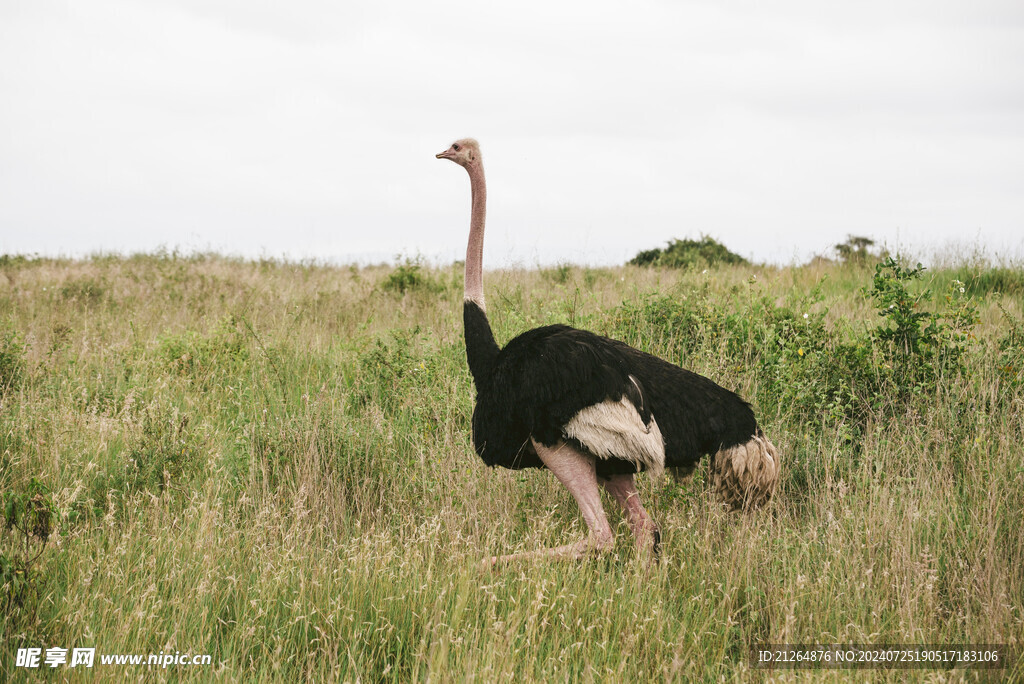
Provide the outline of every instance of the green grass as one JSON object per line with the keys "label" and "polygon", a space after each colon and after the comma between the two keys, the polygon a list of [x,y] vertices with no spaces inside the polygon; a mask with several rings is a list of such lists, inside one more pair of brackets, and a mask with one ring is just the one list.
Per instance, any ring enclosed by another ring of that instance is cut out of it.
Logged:
{"label": "green grass", "polygon": [[[461,340],[461,272],[408,261],[396,268],[352,268],[163,254],[74,260],[0,258],[0,493],[24,504],[43,488],[56,515],[46,544],[15,526],[0,532],[0,552],[9,564],[0,598],[0,679],[35,677],[13,665],[18,647],[91,647],[102,653],[209,653],[213,667],[171,668],[158,676],[187,681],[393,681],[428,680],[623,681],[758,680],[745,661],[756,643],[1006,643],[1021,648],[1024,637],[1024,462],[1023,271],[952,266],[906,283],[904,318],[881,317],[870,266],[783,268],[724,265],[706,272],[624,268],[488,272],[485,283],[492,324],[500,343],[535,325],[564,321],[614,336],[691,368],[748,397],[785,462],[777,499],[754,515],[724,513],[709,493],[704,468],[686,483],[639,478],[644,502],[663,530],[663,560],[654,570],[633,557],[628,526],[607,501],[618,541],[611,557],[586,563],[522,565],[491,573],[476,569],[479,558],[573,541],[585,532],[574,502],[548,473],[486,470],[469,442],[473,390]],[[934,681],[934,670],[831,672],[836,679]],[[138,678],[145,668],[96,665],[83,679]],[[1000,675],[1024,679],[1024,664]]]}

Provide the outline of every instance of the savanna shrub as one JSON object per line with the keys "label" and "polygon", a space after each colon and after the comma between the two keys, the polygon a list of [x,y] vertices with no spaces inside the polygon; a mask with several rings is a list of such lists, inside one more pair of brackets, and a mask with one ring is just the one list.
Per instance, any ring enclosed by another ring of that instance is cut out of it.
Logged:
{"label": "savanna shrub", "polygon": [[244,335],[239,331],[235,319],[229,316],[222,320],[212,333],[205,335],[190,330],[180,334],[165,334],[158,339],[158,356],[162,359],[168,370],[174,374],[186,376],[201,382],[206,382],[218,374],[234,374],[249,360],[249,351]]}
{"label": "savanna shrub", "polygon": [[413,338],[421,332],[417,328],[411,331],[396,331],[392,333],[390,341],[379,340],[368,350],[359,356],[359,381],[356,390],[357,403],[361,405],[375,403],[386,412],[392,411],[408,398],[412,374],[420,361],[413,345]]}
{"label": "savanna shrub", "polygon": [[702,236],[700,240],[686,239],[682,240],[676,239],[670,241],[664,249],[657,248],[640,252],[627,263],[639,266],[656,266],[678,268],[693,268],[710,266],[721,263],[728,264],[747,264],[747,260],[736,254],[714,239],[708,236]]}
{"label": "savanna shrub", "polygon": [[916,397],[932,395],[943,378],[963,371],[963,355],[973,340],[971,329],[977,321],[976,309],[955,280],[941,313],[925,309],[932,302],[930,289],[912,295],[908,284],[919,278],[923,268],[907,269],[891,258],[876,267],[872,288],[863,292],[873,301],[884,323],[866,332],[837,331],[825,324],[826,311],[814,306],[822,300],[818,287],[801,303],[802,312],[777,304],[767,296],[735,299],[732,311],[711,299],[706,289],[675,296],[650,297],[621,304],[612,316],[613,335],[684,366],[687,356],[723,350],[730,366],[750,374],[758,405],[773,408],[780,419],[811,427],[833,426],[851,440],[858,435],[872,416],[895,415],[905,410]]}
{"label": "savanna shrub", "polygon": [[[798,313],[787,307],[776,305],[769,297],[754,297],[738,302],[739,307],[730,311],[714,302],[706,289],[676,296],[649,297],[639,302],[625,301],[613,314],[613,335],[672,361],[688,365],[687,358],[698,355],[713,356],[723,351],[729,365],[752,374],[758,401],[762,406],[773,406],[788,419],[813,424],[862,416],[870,402],[874,384],[863,381],[869,373],[865,350],[842,343],[837,334],[824,325],[824,312]],[[807,301],[803,305],[809,309],[814,302]]]}
{"label": "savanna shrub", "polygon": [[108,289],[108,285],[104,280],[91,277],[84,277],[67,281],[59,290],[61,297],[67,301],[88,307],[96,305],[102,302],[106,296]]}
{"label": "savanna shrub", "polygon": [[704,290],[675,295],[649,295],[637,301],[626,300],[611,313],[612,336],[652,353],[678,362],[706,347],[711,339],[716,339],[720,329],[722,312],[710,299]]}
{"label": "savanna shrub", "polygon": [[419,256],[412,260],[407,257],[403,262],[394,268],[381,285],[382,289],[402,294],[411,291],[420,291],[430,293],[437,293],[444,289],[444,285],[432,277],[424,270],[422,260]]}
{"label": "savanna shrub", "polygon": [[573,268],[571,264],[563,263],[555,266],[556,267],[541,270],[541,273],[544,278],[558,284],[565,284],[569,279],[573,272]]}
{"label": "savanna shrub", "polygon": [[125,504],[136,494],[144,491],[159,493],[172,486],[181,487],[181,483],[188,480],[202,464],[198,437],[189,415],[174,407],[153,403],[140,411],[141,429],[119,449],[111,451],[109,460],[96,472],[89,486],[92,509],[84,508],[79,512],[102,515],[107,512],[106,506],[112,505],[115,512],[123,512]]}

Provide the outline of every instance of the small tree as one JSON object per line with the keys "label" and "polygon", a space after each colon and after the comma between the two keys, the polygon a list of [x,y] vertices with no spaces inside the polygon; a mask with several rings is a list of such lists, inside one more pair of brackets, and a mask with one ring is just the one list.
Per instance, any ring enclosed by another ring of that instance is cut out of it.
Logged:
{"label": "small tree", "polygon": [[845,264],[864,264],[870,259],[883,259],[888,255],[884,250],[874,254],[869,248],[875,245],[875,241],[867,237],[848,235],[847,239],[844,243],[836,244],[834,247],[841,261]]}

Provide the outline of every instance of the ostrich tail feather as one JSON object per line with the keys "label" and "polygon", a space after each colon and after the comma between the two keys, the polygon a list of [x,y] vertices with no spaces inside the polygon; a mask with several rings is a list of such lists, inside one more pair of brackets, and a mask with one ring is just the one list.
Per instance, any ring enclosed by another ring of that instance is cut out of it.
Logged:
{"label": "ostrich tail feather", "polygon": [[723,501],[733,510],[759,508],[770,500],[778,484],[781,463],[778,453],[774,445],[761,434],[754,436],[747,442],[719,450],[715,455],[712,466],[713,487]]}

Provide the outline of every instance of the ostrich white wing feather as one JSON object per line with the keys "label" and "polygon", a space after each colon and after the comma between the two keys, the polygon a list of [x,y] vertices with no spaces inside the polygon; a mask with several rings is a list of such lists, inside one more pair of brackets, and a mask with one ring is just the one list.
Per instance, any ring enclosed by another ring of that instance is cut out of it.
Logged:
{"label": "ostrich white wing feather", "polygon": [[645,465],[652,475],[659,475],[664,471],[665,457],[664,441],[656,420],[652,416],[649,424],[644,424],[635,406],[626,397],[616,401],[609,400],[586,407],[574,415],[564,427],[565,436],[576,440],[594,455],[602,459],[617,458]]}

